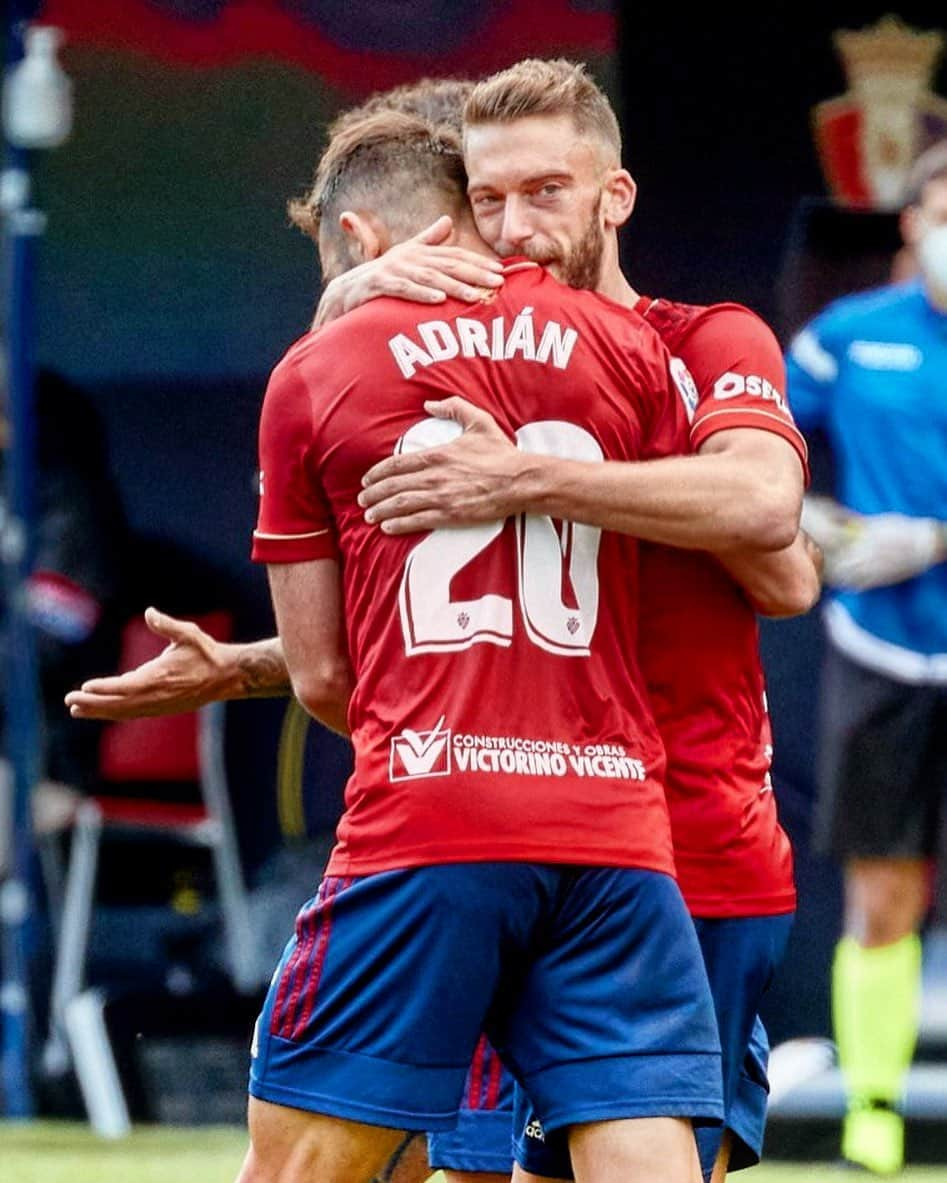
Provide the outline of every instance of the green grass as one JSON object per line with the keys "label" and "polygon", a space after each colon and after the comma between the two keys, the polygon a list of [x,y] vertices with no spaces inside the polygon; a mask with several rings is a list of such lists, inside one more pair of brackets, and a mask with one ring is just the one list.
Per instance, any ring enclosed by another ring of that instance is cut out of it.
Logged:
{"label": "green grass", "polygon": [[233,1183],[246,1149],[246,1133],[238,1128],[181,1129],[165,1127],[138,1127],[127,1141],[107,1142],[94,1137],[82,1124],[45,1123],[0,1125],[0,1179],[5,1183]]}
{"label": "green grass", "polygon": [[[241,1129],[214,1127],[202,1128],[138,1127],[129,1139],[111,1144],[95,1138],[86,1127],[77,1124],[40,1122],[32,1124],[0,1124],[0,1180],[4,1183],[233,1183],[245,1151],[246,1137]],[[869,1177],[847,1174],[823,1164],[767,1164],[734,1177],[746,1183],[817,1183],[821,1180],[843,1180]],[[898,1183],[947,1183],[947,1168],[913,1168],[898,1176]],[[444,1183],[438,1175],[430,1183]]]}
{"label": "green grass", "polygon": [[[840,1170],[836,1165],[815,1163],[799,1164],[764,1164],[756,1168],[740,1172],[731,1177],[739,1183],[744,1180],[748,1183],[819,1183],[824,1180],[828,1183],[844,1183],[855,1180],[881,1179],[879,1176]],[[896,1177],[897,1183],[947,1183],[947,1167],[925,1168],[910,1168]]]}

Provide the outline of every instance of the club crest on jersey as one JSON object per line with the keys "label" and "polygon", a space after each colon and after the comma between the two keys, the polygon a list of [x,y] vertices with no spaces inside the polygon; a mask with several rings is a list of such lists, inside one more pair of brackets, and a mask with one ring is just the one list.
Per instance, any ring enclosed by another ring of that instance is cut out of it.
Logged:
{"label": "club crest on jersey", "polygon": [[441,716],[432,730],[417,732],[405,726],[400,735],[392,737],[390,744],[389,765],[389,777],[392,782],[418,778],[449,775],[451,771],[451,729],[444,728],[445,716]]}

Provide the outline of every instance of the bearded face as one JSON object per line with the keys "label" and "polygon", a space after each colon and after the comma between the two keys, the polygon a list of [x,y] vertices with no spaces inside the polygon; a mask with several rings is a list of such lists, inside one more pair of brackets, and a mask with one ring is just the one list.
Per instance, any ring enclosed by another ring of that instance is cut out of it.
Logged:
{"label": "bearded face", "polygon": [[601,195],[584,229],[575,241],[560,245],[538,241],[525,243],[519,250],[528,258],[548,268],[555,277],[572,288],[583,290],[595,290],[600,280],[605,247],[605,238],[600,219]]}
{"label": "bearded face", "polygon": [[465,159],[468,175],[468,192],[478,232],[502,256],[524,256],[548,268],[561,281],[577,289],[598,289],[608,268],[607,196],[617,174],[604,155],[600,145],[579,133],[573,120],[565,114],[472,125],[465,130]]}

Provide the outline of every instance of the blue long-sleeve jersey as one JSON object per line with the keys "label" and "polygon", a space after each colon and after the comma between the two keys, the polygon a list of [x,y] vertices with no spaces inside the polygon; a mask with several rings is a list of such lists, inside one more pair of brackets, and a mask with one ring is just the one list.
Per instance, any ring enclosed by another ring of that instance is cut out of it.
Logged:
{"label": "blue long-sleeve jersey", "polygon": [[[839,501],[860,514],[895,512],[947,521],[947,315],[932,307],[919,281],[856,294],[834,302],[795,337],[787,359],[789,400],[796,422],[804,430],[822,426],[828,435],[836,460]],[[947,564],[941,563],[915,579],[865,592],[837,591],[830,595],[825,619],[833,642],[856,661],[910,682],[947,682]]]}

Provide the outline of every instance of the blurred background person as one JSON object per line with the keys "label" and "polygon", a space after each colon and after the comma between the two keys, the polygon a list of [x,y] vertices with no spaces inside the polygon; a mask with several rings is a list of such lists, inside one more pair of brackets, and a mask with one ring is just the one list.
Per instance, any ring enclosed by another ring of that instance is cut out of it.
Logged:
{"label": "blurred background person", "polygon": [[790,403],[801,428],[825,430],[837,468],[837,500],[813,499],[803,521],[826,552],[826,580],[835,588],[824,612],[827,644],[823,684],[815,844],[844,863],[845,899],[843,930],[833,965],[833,1023],[849,1097],[841,1147],[844,1158],[878,1172],[897,1171],[904,1159],[904,1124],[898,1106],[918,1034],[921,960],[920,929],[930,902],[929,862],[936,850],[947,776],[947,187],[947,140],[922,153],[911,172],[899,226],[906,246],[916,259],[918,274],[909,280],[839,299],[813,319],[794,339],[788,357]]}
{"label": "blurred background person", "polygon": [[[81,390],[53,370],[42,370],[37,378],[37,533],[35,566],[28,585],[29,613],[35,627],[42,705],[41,780],[34,793],[34,821],[39,833],[50,833],[69,824],[79,792],[90,790],[96,776],[99,728],[78,727],[61,709],[62,695],[80,678],[117,659],[123,582],[122,556],[126,541],[124,516],[110,475],[103,424],[93,405]],[[0,814],[7,815],[10,805],[10,776],[5,761],[0,766]],[[0,876],[8,860],[8,825],[0,824]],[[0,603],[0,646],[8,646],[5,606]],[[9,425],[1,421],[0,435],[4,456],[9,442]]]}

